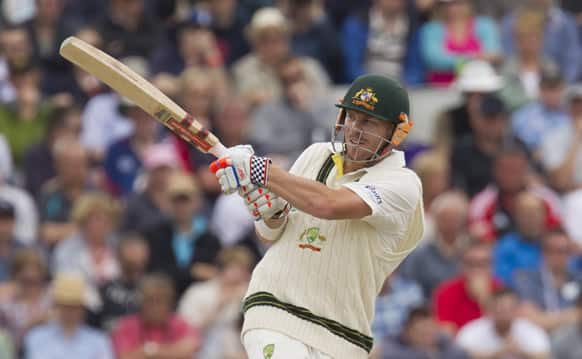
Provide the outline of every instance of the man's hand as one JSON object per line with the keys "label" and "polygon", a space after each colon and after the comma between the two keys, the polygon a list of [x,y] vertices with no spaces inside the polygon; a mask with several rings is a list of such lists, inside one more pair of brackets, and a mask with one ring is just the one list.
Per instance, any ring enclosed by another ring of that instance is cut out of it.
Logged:
{"label": "man's hand", "polygon": [[236,146],[228,149],[228,155],[213,162],[209,167],[211,172],[215,173],[221,187],[222,192],[226,194],[232,193],[244,186],[248,186],[252,184],[263,186],[267,184],[271,162],[271,158],[255,156],[250,146]]}
{"label": "man's hand", "polygon": [[266,188],[253,185],[248,186],[243,186],[239,191],[239,193],[244,200],[249,211],[255,220],[269,219],[276,215],[279,216],[287,210],[287,202]]}

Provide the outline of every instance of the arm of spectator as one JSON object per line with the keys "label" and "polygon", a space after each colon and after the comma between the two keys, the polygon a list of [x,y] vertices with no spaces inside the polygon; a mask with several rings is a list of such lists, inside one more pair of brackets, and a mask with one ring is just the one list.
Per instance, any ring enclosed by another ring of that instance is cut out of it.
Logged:
{"label": "arm of spectator", "polygon": [[567,20],[565,23],[565,33],[563,33],[561,38],[557,39],[549,39],[558,41],[563,45],[560,54],[561,59],[559,60],[559,64],[562,70],[564,77],[568,83],[573,83],[577,81],[580,71],[580,57],[582,53],[580,37],[575,20],[568,14]]}
{"label": "arm of spectator", "polygon": [[478,17],[476,20],[476,33],[482,44],[482,52],[480,57],[485,60],[495,64],[500,62],[502,60],[500,36],[497,25],[493,20],[487,17]]}
{"label": "arm of spectator", "polygon": [[519,313],[521,316],[540,326],[547,331],[550,332],[564,325],[574,324],[578,321],[579,315],[579,310],[576,308],[569,308],[553,312],[545,312],[535,304],[530,302],[524,301],[520,308]]}
{"label": "arm of spectator", "polygon": [[344,61],[344,71],[346,81],[350,82],[365,72],[364,65],[364,60],[368,34],[368,30],[367,25],[358,16],[350,16],[345,21],[341,31],[342,43],[342,53]]}
{"label": "arm of spectator", "polygon": [[440,71],[449,71],[453,70],[461,63],[465,60],[465,57],[453,55],[447,52],[444,45],[445,37],[444,27],[441,23],[435,22],[431,22],[420,27],[420,40],[421,52],[428,69]]}
{"label": "arm of spectator", "polygon": [[514,36],[515,18],[515,14],[507,14],[503,19],[501,23],[501,42],[503,53],[507,56],[513,55],[514,49]]}
{"label": "arm of spectator", "polygon": [[187,337],[189,338],[184,338],[175,343],[171,344],[166,344],[160,345],[157,354],[153,357],[156,359],[191,359],[196,353],[200,346],[198,339]]}
{"label": "arm of spectator", "polygon": [[45,222],[41,226],[40,231],[40,235],[43,242],[49,246],[53,246],[72,235],[76,228],[74,224],[70,223]]}
{"label": "arm of spectator", "polygon": [[[574,138],[569,147],[566,153],[563,157],[563,161],[554,167],[551,162],[553,160],[549,157],[556,157],[549,153],[542,153],[545,159],[550,168],[549,172],[550,181],[554,188],[561,192],[566,192],[576,189],[577,186],[574,175],[576,168],[576,161],[582,147],[582,121],[577,121],[577,126],[575,130]],[[552,145],[550,144],[546,144],[544,140],[543,149]]]}

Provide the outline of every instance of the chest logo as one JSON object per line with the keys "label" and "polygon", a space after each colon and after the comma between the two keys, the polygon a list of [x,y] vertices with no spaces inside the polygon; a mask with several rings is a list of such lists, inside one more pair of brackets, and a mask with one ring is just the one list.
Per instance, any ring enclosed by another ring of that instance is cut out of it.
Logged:
{"label": "chest logo", "polygon": [[320,252],[322,248],[325,244],[327,240],[325,236],[320,233],[320,229],[317,227],[311,227],[302,232],[298,240],[300,242],[298,246],[301,249],[308,249],[316,252]]}

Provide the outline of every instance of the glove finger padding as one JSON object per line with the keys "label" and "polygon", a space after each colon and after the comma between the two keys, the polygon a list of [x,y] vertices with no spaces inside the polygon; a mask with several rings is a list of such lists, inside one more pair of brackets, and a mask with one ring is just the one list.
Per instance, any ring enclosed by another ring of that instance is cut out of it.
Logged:
{"label": "glove finger padding", "polygon": [[266,188],[259,187],[246,193],[244,197],[245,203],[248,209],[255,218],[257,220],[264,218],[271,218],[276,214],[286,209],[287,202]]}

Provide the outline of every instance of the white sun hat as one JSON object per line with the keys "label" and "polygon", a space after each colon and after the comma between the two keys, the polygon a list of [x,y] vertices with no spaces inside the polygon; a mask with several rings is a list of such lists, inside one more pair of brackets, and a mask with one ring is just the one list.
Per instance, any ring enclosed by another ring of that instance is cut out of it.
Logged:
{"label": "white sun hat", "polygon": [[490,63],[482,60],[474,60],[464,64],[454,84],[454,87],[461,92],[494,92],[500,90],[503,85],[503,80]]}

